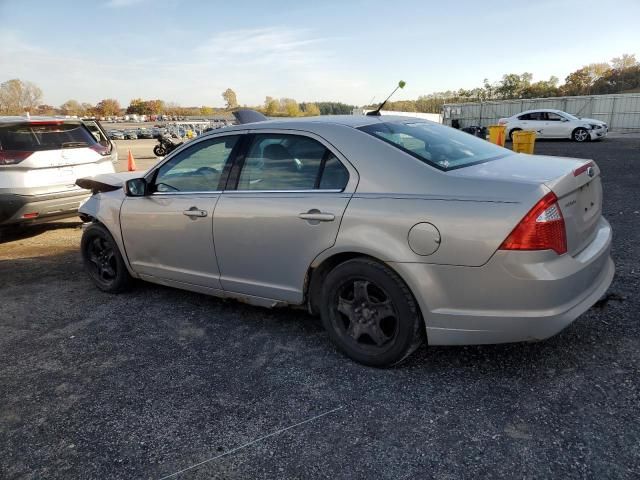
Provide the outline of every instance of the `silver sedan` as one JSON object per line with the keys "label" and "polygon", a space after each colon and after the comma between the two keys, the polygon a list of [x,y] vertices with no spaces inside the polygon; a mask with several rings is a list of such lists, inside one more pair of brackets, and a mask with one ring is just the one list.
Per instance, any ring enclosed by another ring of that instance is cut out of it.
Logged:
{"label": "silver sedan", "polygon": [[234,126],[207,133],[174,151],[149,171],[105,175],[77,181],[95,193],[79,210],[86,223],[81,248],[87,271],[99,289],[115,293],[128,289],[134,278],[268,307],[287,305],[305,306],[320,317],[333,343],[351,358],[367,365],[386,366],[401,362],[425,340],[431,345],[462,345],[542,340],[556,334],[594,304],[607,291],[615,271],[610,255],[611,229],[602,213],[602,190],[598,167],[593,161],[517,154],[454,129],[407,117],[337,116],[267,121]]}

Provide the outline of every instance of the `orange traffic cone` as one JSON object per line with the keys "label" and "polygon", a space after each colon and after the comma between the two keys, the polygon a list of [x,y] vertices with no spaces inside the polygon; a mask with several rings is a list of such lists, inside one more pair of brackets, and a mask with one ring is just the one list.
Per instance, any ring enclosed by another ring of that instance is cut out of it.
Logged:
{"label": "orange traffic cone", "polygon": [[136,171],[137,168],[136,167],[135,161],[130,149],[128,150],[128,154],[127,167],[128,171]]}

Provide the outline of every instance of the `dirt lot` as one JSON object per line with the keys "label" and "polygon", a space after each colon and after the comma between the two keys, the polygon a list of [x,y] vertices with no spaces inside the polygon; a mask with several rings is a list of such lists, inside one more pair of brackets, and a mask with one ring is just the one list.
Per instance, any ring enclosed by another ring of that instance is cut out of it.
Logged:
{"label": "dirt lot", "polygon": [[267,310],[149,284],[139,284],[131,294],[115,296],[99,293],[84,274],[78,253],[80,224],[72,220],[13,234],[0,247],[0,478],[182,478],[298,478],[410,479],[507,478],[636,478],[640,477],[640,326],[638,322],[640,277],[640,138],[620,137],[598,143],[540,142],[536,153],[595,158],[602,169],[605,192],[605,214],[615,230],[613,254],[618,270],[608,298],[556,337],[542,343],[458,348],[423,348],[406,363],[391,370],[368,369],[346,359],[335,351],[317,320],[298,310]]}

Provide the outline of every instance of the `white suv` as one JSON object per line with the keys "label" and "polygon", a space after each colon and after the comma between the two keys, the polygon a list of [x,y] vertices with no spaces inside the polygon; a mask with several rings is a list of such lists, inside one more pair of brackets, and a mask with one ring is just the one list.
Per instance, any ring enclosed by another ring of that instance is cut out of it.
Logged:
{"label": "white suv", "polygon": [[601,139],[607,136],[608,130],[607,124],[599,120],[584,118],[579,118],[563,111],[550,109],[539,109],[526,111],[507,118],[501,118],[498,123],[506,126],[507,135],[512,139],[512,133],[519,130],[535,130],[537,138],[563,138],[572,139],[578,142]]}
{"label": "white suv", "polygon": [[[100,134],[91,132],[88,126],[80,120],[45,117],[0,117],[0,227],[17,224],[34,223],[75,215],[78,206],[92,193],[75,185],[76,179],[115,171],[114,165],[117,161],[117,151],[104,132],[104,140],[98,141]],[[99,124],[91,124],[91,129],[102,129]]]}

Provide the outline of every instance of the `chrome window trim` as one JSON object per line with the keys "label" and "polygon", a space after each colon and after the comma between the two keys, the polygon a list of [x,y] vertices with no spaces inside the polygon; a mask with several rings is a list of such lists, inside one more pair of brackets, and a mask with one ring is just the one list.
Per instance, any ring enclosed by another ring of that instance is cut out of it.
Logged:
{"label": "chrome window trim", "polygon": [[286,193],[341,193],[344,191],[340,189],[300,189],[296,190],[225,190],[224,193],[227,194],[236,194],[234,193],[243,194],[254,193],[258,194],[273,193],[279,193],[277,194]]}
{"label": "chrome window trim", "polygon": [[296,194],[305,193],[343,193],[343,190],[337,189],[308,189],[304,190],[228,190],[222,191],[218,190],[214,191],[188,191],[166,192],[154,192],[149,196],[184,195],[196,195],[219,194],[248,194],[252,193],[256,194],[275,193],[279,194],[286,193],[292,193]]}
{"label": "chrome window trim", "polygon": [[161,195],[159,196],[172,195],[195,195],[216,194],[220,194],[223,192],[219,190],[214,190],[216,191],[187,191],[165,192],[155,192],[150,195],[150,196]]}

